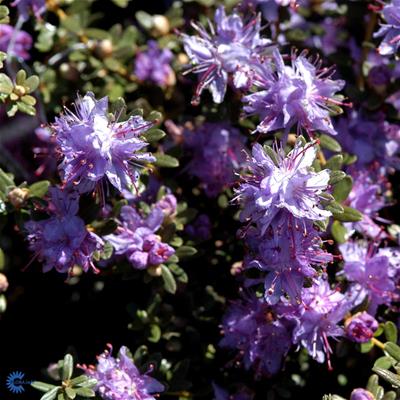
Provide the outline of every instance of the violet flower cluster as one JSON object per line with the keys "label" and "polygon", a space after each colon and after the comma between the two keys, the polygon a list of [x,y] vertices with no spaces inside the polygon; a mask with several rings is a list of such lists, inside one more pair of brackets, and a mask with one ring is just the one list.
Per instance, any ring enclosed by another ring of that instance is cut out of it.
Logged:
{"label": "violet flower cluster", "polygon": [[43,262],[43,272],[47,272],[54,268],[57,272],[64,273],[71,273],[74,266],[80,266],[86,272],[91,269],[98,272],[92,261],[93,253],[102,249],[104,243],[102,239],[92,232],[87,229],[83,220],[78,216],[79,204],[79,196],[78,192],[70,190],[62,190],[56,187],[51,187],[49,191],[50,196],[47,210],[49,218],[41,220],[32,220],[26,223],[25,227],[30,250],[34,251],[34,257]]}
{"label": "violet flower cluster", "polygon": [[164,200],[161,206],[157,203],[148,216],[144,218],[131,206],[124,206],[121,210],[121,223],[114,234],[105,236],[105,240],[111,243],[115,250],[116,255],[124,255],[135,269],[144,269],[150,266],[156,266],[168,260],[175,252],[173,248],[167,244],[162,242],[160,236],[155,234],[160,228],[165,216]]}
{"label": "violet flower cluster", "polygon": [[173,70],[171,67],[171,63],[173,59],[173,54],[168,48],[160,49],[156,41],[152,40],[147,43],[147,50],[138,52],[135,61],[135,68],[134,72],[138,79],[142,81],[152,83],[161,86],[166,86],[174,84],[175,80],[175,75]]}
{"label": "violet flower cluster", "polygon": [[75,107],[75,113],[67,109],[64,115],[57,117],[53,126],[62,159],[59,168],[61,176],[65,184],[77,186],[80,192],[91,191],[106,178],[120,193],[123,189],[131,190],[138,180],[140,163],[152,162],[156,159],[148,153],[140,152],[147,144],[140,136],[155,124],[146,121],[140,116],[132,116],[125,122],[111,121],[108,115],[108,97],[96,101],[93,93],[88,92],[83,98],[78,98]]}
{"label": "violet flower cluster", "polygon": [[[263,345],[250,349],[251,358],[247,360],[245,346],[253,346],[257,343],[252,333],[247,340],[245,335],[240,335],[242,342],[235,339],[239,320],[245,320],[245,316],[239,316],[231,323],[231,315],[239,313],[235,305],[228,312],[223,324],[225,336],[221,344],[239,349],[244,356],[243,362],[246,368],[255,368],[258,374],[274,374],[279,370],[285,356],[293,345],[300,345],[306,348],[312,357],[322,363],[328,355],[328,364],[331,351],[328,338],[336,338],[344,335],[343,329],[339,324],[351,307],[349,300],[342,293],[330,288],[325,271],[327,264],[333,261],[333,256],[323,249],[323,241],[313,222],[324,220],[332,214],[323,208],[322,197],[328,186],[330,175],[326,169],[316,173],[311,167],[316,155],[316,143],[303,144],[299,139],[292,150],[287,156],[281,148],[276,153],[272,148],[264,149],[259,143],[253,146],[252,156],[248,162],[248,172],[242,178],[242,182],[237,191],[237,197],[244,206],[239,218],[248,225],[241,230],[241,235],[246,242],[249,250],[244,263],[246,268],[256,268],[260,270],[264,288],[264,297],[256,300],[260,306],[272,310],[268,319],[259,319],[257,329],[267,332],[268,337],[273,337],[273,342],[263,339]],[[244,307],[249,315],[253,315],[251,303],[246,302]],[[245,286],[257,283],[250,280]],[[304,287],[306,280],[312,287]],[[250,323],[245,323],[245,327],[248,331]]]}
{"label": "violet flower cluster", "polygon": [[164,391],[164,386],[155,379],[148,375],[151,371],[142,374],[138,369],[128,353],[128,349],[124,346],[121,347],[116,358],[112,356],[112,347],[109,345],[109,350],[105,350],[98,358],[97,365],[88,367],[82,366],[88,376],[97,380],[96,390],[103,400],[128,400],[132,399],[139,400],[156,400],[156,394]]}
{"label": "violet flower cluster", "polygon": [[191,23],[199,36],[190,36],[182,33],[184,48],[194,66],[188,71],[201,75],[193,99],[193,104],[198,104],[202,91],[207,88],[211,92],[214,102],[221,103],[224,99],[228,83],[232,77],[234,87],[238,89],[249,87],[252,83],[249,77],[252,67],[258,63],[260,56],[266,52],[271,44],[270,40],[261,38],[260,33],[261,17],[257,16],[247,22],[243,21],[240,15],[236,13],[227,16],[222,6],[216,10],[214,21],[215,25],[209,23],[210,33],[201,25]]}
{"label": "violet flower cluster", "polygon": [[[21,30],[17,32],[14,27],[10,25],[4,24],[0,24],[0,51],[4,52],[8,52],[8,54],[13,56],[23,58],[21,59],[26,60],[30,58],[29,52],[32,46],[32,37],[26,32]],[[12,47],[9,49],[11,40],[13,43]]]}
{"label": "violet flower cluster", "polygon": [[[140,163],[155,161],[154,157],[148,153],[140,152],[147,144],[140,136],[155,124],[145,121],[141,116],[132,116],[125,122],[111,121],[108,112],[108,98],[96,100],[93,94],[89,92],[75,104],[75,114],[66,108],[65,115],[58,117],[52,127],[61,157],[59,170],[63,183],[61,188],[51,188],[48,210],[49,218],[44,220],[32,220],[25,224],[30,248],[38,259],[44,262],[42,269],[46,272],[53,268],[61,273],[72,272],[74,265],[80,266],[86,273],[90,268],[97,272],[92,260],[96,252],[102,251],[104,243],[102,239],[87,229],[83,220],[78,216],[80,195],[98,188],[101,202],[105,208],[105,192],[102,184],[105,179],[121,192],[127,190],[130,194],[139,176]],[[133,267],[141,269],[164,262],[174,253],[174,249],[162,242],[155,233],[160,227],[165,215],[172,214],[176,208],[176,198],[171,195],[163,198],[146,219],[142,219],[135,209],[129,206],[124,207],[121,217],[122,221],[117,233],[104,237],[115,246],[116,254],[126,254]]]}
{"label": "violet flower cluster", "polygon": [[205,123],[193,132],[188,132],[185,139],[185,143],[190,153],[192,153],[192,158],[187,168],[189,174],[198,178],[205,190],[207,196],[214,197],[221,192],[222,188],[232,186],[236,178],[235,173],[240,169],[244,162],[245,158],[244,148],[245,138],[238,130],[226,123]]}

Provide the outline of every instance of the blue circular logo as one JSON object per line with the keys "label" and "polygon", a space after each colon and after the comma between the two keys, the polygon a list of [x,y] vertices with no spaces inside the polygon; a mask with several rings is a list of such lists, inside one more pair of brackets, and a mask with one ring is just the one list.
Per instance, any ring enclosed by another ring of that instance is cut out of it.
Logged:
{"label": "blue circular logo", "polygon": [[23,385],[28,383],[29,382],[23,380],[25,376],[25,374],[21,372],[17,371],[9,374],[6,380],[6,385],[9,391],[13,393],[18,394],[22,393],[26,390],[25,389]]}

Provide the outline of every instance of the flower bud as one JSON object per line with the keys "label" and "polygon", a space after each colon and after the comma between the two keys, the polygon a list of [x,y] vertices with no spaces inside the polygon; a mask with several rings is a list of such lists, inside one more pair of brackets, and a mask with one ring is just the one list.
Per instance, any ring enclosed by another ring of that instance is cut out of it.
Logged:
{"label": "flower bud", "polygon": [[9,285],[7,278],[4,274],[0,273],[0,293],[5,292],[7,289]]}
{"label": "flower bud", "polygon": [[162,36],[168,34],[170,30],[170,24],[167,18],[163,15],[154,15],[153,20],[153,33],[157,35]]}
{"label": "flower bud", "polygon": [[354,389],[351,394],[350,400],[374,400],[374,397],[371,392],[361,388],[356,388],[358,389]]}
{"label": "flower bud", "polygon": [[158,266],[150,266],[147,270],[148,274],[154,277],[158,277],[162,275],[162,269],[160,265],[156,265]]}
{"label": "flower bud", "polygon": [[366,312],[360,312],[345,320],[345,331],[349,339],[355,342],[359,343],[363,343],[368,342],[372,338],[374,333],[378,327],[378,323],[375,318],[370,315]]}
{"label": "flower bud", "polygon": [[19,188],[17,187],[13,189],[8,193],[8,199],[13,206],[18,209],[22,207],[28,198],[29,196],[29,189],[25,188]]}

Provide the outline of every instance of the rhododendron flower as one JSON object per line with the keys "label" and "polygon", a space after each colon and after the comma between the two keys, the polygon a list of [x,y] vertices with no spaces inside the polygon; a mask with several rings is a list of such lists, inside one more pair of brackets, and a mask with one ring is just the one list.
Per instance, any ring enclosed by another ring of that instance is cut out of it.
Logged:
{"label": "rhododendron flower", "polygon": [[112,357],[112,348],[110,345],[110,351],[107,350],[98,357],[97,366],[82,366],[87,375],[97,380],[97,384],[95,389],[104,400],[156,400],[155,394],[164,391],[164,386],[154,378],[148,376],[148,372],[142,375],[128,354],[129,350],[124,346],[120,347],[117,358]]}
{"label": "rhododendron flower", "polygon": [[104,97],[100,100],[96,100],[93,93],[89,92],[83,98],[79,98],[75,105],[75,114],[67,109],[65,114],[57,118],[53,126],[62,159],[59,169],[65,183],[76,185],[81,192],[90,191],[105,178],[118,190],[129,189],[138,180],[138,163],[155,161],[154,157],[147,153],[139,152],[148,144],[139,137],[152,126],[153,122],[146,122],[141,116],[132,116],[125,122],[110,121],[108,114],[108,98]]}
{"label": "rhododendron flower", "polygon": [[344,260],[344,267],[343,271],[348,280],[355,283],[354,291],[359,291],[359,298],[367,297],[369,302],[368,308],[368,312],[374,316],[379,305],[383,304],[388,305],[398,297],[395,292],[395,284],[393,278],[394,272],[389,259],[386,255],[374,254],[374,250],[363,242],[349,241],[339,246],[341,252]]}
{"label": "rhododendron flower", "polygon": [[327,281],[322,280],[309,288],[303,288],[302,301],[298,308],[298,313],[295,319],[297,324],[293,334],[293,339],[295,343],[301,343],[308,351],[311,356],[319,362],[324,362],[326,355],[330,368],[330,355],[332,352],[328,339],[329,337],[336,338],[344,335],[344,329],[338,325],[350,308],[350,304],[344,295],[335,290],[331,290]]}
{"label": "rhododendron flower", "polygon": [[269,306],[262,300],[253,296],[239,302],[233,303],[228,310],[223,320],[223,327],[224,337],[220,343],[221,346],[239,350],[243,358],[243,362],[246,369],[253,367],[259,375],[269,375],[276,374],[280,369],[282,365],[283,359],[289,350],[291,345],[291,324],[284,320],[280,320],[275,314],[274,309]]}
{"label": "rhododendron flower", "polygon": [[305,229],[304,222],[295,220],[289,212],[284,212],[279,220],[274,220],[262,237],[250,238],[257,244],[255,256],[251,255],[247,267],[256,267],[261,270],[269,272],[265,280],[265,300],[271,304],[276,304],[282,296],[287,294],[290,301],[296,304],[301,301],[301,293],[305,277],[313,279],[318,275],[314,267],[325,265],[333,260],[333,256],[322,249],[322,241],[318,233],[310,222]]}
{"label": "rhododendron flower", "polygon": [[293,52],[290,66],[285,65],[282,57],[278,50],[274,50],[273,55],[275,71],[270,65],[269,59],[263,62],[268,64],[263,68],[258,68],[253,83],[261,90],[242,98],[245,105],[243,110],[246,115],[258,115],[261,121],[257,127],[257,131],[265,133],[283,129],[287,135],[291,127],[297,127],[297,131],[304,130],[310,134],[315,131],[324,131],[335,136],[336,132],[331,122],[330,113],[338,104],[344,105],[334,96],[344,87],[345,81],[331,79],[333,72],[332,68],[321,68],[320,61],[313,64],[304,52],[297,56]]}
{"label": "rhododendron flower", "polygon": [[30,12],[33,12],[34,16],[38,19],[40,18],[42,14],[46,11],[46,1],[44,0],[15,0],[10,4],[13,6],[17,6],[19,14],[23,19],[24,20],[28,20]]}
{"label": "rhododendron flower", "polygon": [[385,24],[381,24],[381,27],[378,32],[375,33],[375,37],[384,37],[378,49],[379,53],[383,55],[391,55],[397,52],[399,48],[400,44],[400,0],[393,0],[384,6],[382,13],[387,23]]}
{"label": "rhododendron flower", "polygon": [[238,195],[244,206],[241,216],[241,221],[251,220],[257,224],[263,234],[280,211],[285,210],[297,218],[304,218],[311,221],[323,220],[330,216],[330,212],[320,208],[320,196],[327,187],[329,180],[329,171],[325,170],[318,172],[312,171],[311,166],[316,156],[316,146],[312,144],[303,146],[299,140],[292,151],[286,157],[282,149],[277,154],[277,165],[272,158],[266,153],[261,145],[256,143],[253,147],[252,156],[248,162],[249,174],[242,177],[243,181],[237,191]]}
{"label": "rhododendron flower", "polygon": [[200,36],[190,36],[186,34],[182,34],[185,50],[194,66],[189,71],[200,74],[199,82],[193,98],[193,103],[198,103],[201,93],[206,88],[210,89],[214,102],[221,103],[224,98],[230,73],[233,75],[233,83],[236,88],[248,87],[250,83],[248,74],[253,64],[257,64],[259,57],[271,43],[269,40],[260,38],[260,15],[245,23],[237,13],[227,16],[222,6],[215,11],[215,27],[209,22],[210,32],[209,34],[203,26],[191,23]]}
{"label": "rhododendron flower", "polygon": [[208,196],[213,197],[219,194],[223,188],[233,184],[235,177],[235,171],[238,171],[245,161],[244,145],[245,141],[245,137],[241,135],[240,131],[225,123],[206,123],[193,132],[188,133],[185,143],[193,155],[191,161],[188,166],[188,173],[199,178]]}
{"label": "rhododendron flower", "polygon": [[77,192],[68,190],[62,190],[56,187],[49,188],[50,197],[48,208],[49,218],[37,221],[31,220],[24,225],[28,233],[27,238],[29,242],[31,251],[34,251],[39,260],[44,262],[42,271],[47,272],[54,268],[59,272],[63,273],[70,272],[75,265],[81,266],[86,273],[91,267],[96,273],[97,271],[92,261],[93,253],[102,248],[103,242],[97,235],[87,229],[83,220],[77,215],[79,207],[79,196]]}
{"label": "rhododendron flower", "polygon": [[348,338],[353,341],[359,343],[364,343],[369,341],[373,336],[379,325],[375,318],[366,312],[364,311],[358,313],[354,315],[350,318],[346,319],[345,324],[345,331]]}
{"label": "rhododendron flower", "polygon": [[117,255],[125,255],[134,268],[140,269],[144,269],[150,266],[158,265],[168,260],[171,255],[175,253],[175,250],[167,244],[162,242],[160,237],[155,234],[160,227],[164,219],[164,214],[162,209],[155,206],[147,218],[143,218],[132,206],[123,206],[121,210],[121,226],[118,227],[116,233],[105,236],[105,239],[110,242],[113,246]]}
{"label": "rhododendron flower", "polygon": [[[29,52],[32,46],[32,37],[28,33],[24,31],[20,31],[16,32],[14,28],[10,25],[4,24],[0,24],[0,51],[7,52],[11,55],[22,58],[22,59],[26,60],[30,58]],[[9,49],[10,41],[14,34],[15,36],[12,48]]]}
{"label": "rhododendron flower", "polygon": [[173,59],[173,54],[168,48],[160,49],[156,41],[152,40],[148,42],[148,49],[144,51],[140,51],[137,55],[135,61],[135,74],[140,81],[147,81],[161,86],[165,86],[173,84],[175,80],[175,76],[170,64]]}

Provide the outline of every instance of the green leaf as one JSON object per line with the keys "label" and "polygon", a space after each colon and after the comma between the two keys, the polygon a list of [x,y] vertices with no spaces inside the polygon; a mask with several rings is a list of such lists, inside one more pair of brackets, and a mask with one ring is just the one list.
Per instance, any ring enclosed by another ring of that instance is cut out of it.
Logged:
{"label": "green leaf", "polygon": [[112,0],[113,2],[113,3],[122,8],[126,8],[131,0]]}
{"label": "green leaf", "polygon": [[95,397],[95,392],[93,389],[85,387],[81,387],[83,388],[75,388],[75,390],[76,394],[82,397],[86,398]]}
{"label": "green leaf", "polygon": [[13,83],[9,77],[5,74],[4,73],[0,73],[0,93],[4,93],[8,95],[12,93],[14,87]]}
{"label": "green leaf", "polygon": [[280,165],[279,164],[279,159],[278,155],[270,146],[266,145],[264,145],[263,148],[266,153],[276,166]]}
{"label": "green leaf", "polygon": [[342,166],[343,162],[343,157],[341,154],[337,154],[328,159],[325,166],[326,168],[331,170],[334,171],[340,170]]}
{"label": "green leaf", "polygon": [[73,369],[73,358],[70,354],[66,354],[63,361],[62,375],[62,379],[63,381],[68,380],[72,377]]}
{"label": "green leaf", "polygon": [[388,391],[390,392],[386,392],[382,399],[383,400],[395,400],[397,399],[397,395],[396,392],[392,391]]}
{"label": "green leaf", "polygon": [[36,104],[36,100],[33,96],[27,95],[25,95],[21,97],[21,101],[26,104],[32,106],[34,106]]}
{"label": "green leaf", "polygon": [[333,195],[335,197],[336,201],[340,202],[340,203],[346,200],[352,188],[353,182],[352,178],[350,176],[346,176],[339,182],[334,186]]}
{"label": "green leaf", "polygon": [[58,391],[62,388],[58,387],[55,387],[43,395],[40,399],[41,400],[54,400],[56,398]]}
{"label": "green leaf", "polygon": [[315,226],[317,226],[322,232],[326,231],[330,219],[328,218],[324,219],[326,220],[320,220],[322,221],[317,220],[313,222]]}
{"label": "green leaf", "polygon": [[156,343],[160,340],[161,336],[161,330],[159,326],[155,324],[151,324],[149,328],[149,334],[147,338],[150,342],[155,343]]}
{"label": "green leaf", "polygon": [[343,225],[343,224],[336,220],[332,223],[331,230],[332,235],[336,242],[340,244],[346,242],[348,233],[347,230]]}
{"label": "green leaf", "polygon": [[37,197],[41,198],[47,194],[48,189],[50,185],[50,182],[46,180],[38,182],[37,182],[29,186],[29,191],[30,197]]}
{"label": "green leaf", "polygon": [[6,298],[4,294],[0,294],[0,314],[5,312],[7,308],[7,302]]}
{"label": "green leaf", "polygon": [[38,76],[34,75],[31,76],[25,80],[24,85],[24,87],[28,89],[28,93],[32,93],[33,92],[38,88],[40,81]]}
{"label": "green leaf", "polygon": [[54,43],[54,36],[57,30],[57,28],[53,25],[47,22],[43,24],[40,24],[40,30],[39,35],[38,35],[36,40],[35,47],[37,49],[41,52],[45,52],[49,51],[52,47]]}
{"label": "green leaf", "polygon": [[160,167],[171,168],[175,168],[179,166],[179,160],[175,158],[166,154],[157,153],[153,155],[157,158],[156,159],[155,165],[159,166]]}
{"label": "green leaf", "polygon": [[166,291],[172,294],[176,292],[177,287],[175,279],[172,273],[166,265],[162,264],[161,266],[162,270],[162,276],[164,283],[164,287]]}
{"label": "green leaf", "polygon": [[16,104],[19,111],[31,116],[35,116],[36,114],[36,110],[34,107],[24,103],[25,102],[19,101]]}
{"label": "green leaf", "polygon": [[65,393],[67,394],[68,398],[72,400],[75,399],[76,395],[77,395],[76,391],[72,388],[68,387],[65,388]]}
{"label": "green leaf", "polygon": [[89,378],[85,375],[81,375],[80,377],[85,377],[86,379],[86,380],[76,385],[77,387],[84,388],[92,388],[97,384],[97,380],[93,378]]}
{"label": "green leaf", "polygon": [[3,269],[5,265],[5,258],[3,250],[0,247],[0,271],[3,270]]}
{"label": "green leaf", "polygon": [[399,362],[400,360],[400,346],[392,342],[388,342],[384,344],[384,348],[385,352],[386,352],[397,361]]}
{"label": "green leaf", "polygon": [[365,343],[361,343],[360,347],[361,353],[367,353],[374,347],[374,343],[373,345],[372,341],[369,341]]}
{"label": "green leaf", "polygon": [[345,178],[346,177],[346,173],[342,171],[332,171],[330,174],[329,184],[331,185],[335,185]]}
{"label": "green leaf", "polygon": [[19,85],[24,86],[24,83],[26,79],[26,75],[27,77],[25,70],[19,70],[16,75],[16,84]]}
{"label": "green leaf", "polygon": [[176,254],[179,258],[179,259],[183,259],[183,258],[192,256],[197,253],[197,251],[194,247],[188,246],[182,246],[177,249]]}
{"label": "green leaf", "polygon": [[387,369],[391,368],[395,361],[392,357],[386,356],[382,356],[375,361],[374,366],[375,367],[386,369]]}
{"label": "green leaf", "polygon": [[155,123],[160,123],[162,121],[163,117],[162,113],[154,110],[155,111],[151,111],[149,115],[147,116],[147,120],[151,121]]}
{"label": "green leaf", "polygon": [[397,329],[396,325],[391,321],[387,321],[384,326],[384,330],[385,336],[388,342],[398,343],[397,342],[398,336]]}
{"label": "green leaf", "polygon": [[343,213],[334,213],[333,215],[335,219],[344,222],[357,222],[362,220],[363,216],[359,211],[355,209],[350,207],[344,206],[343,209],[344,209]]}
{"label": "green leaf", "polygon": [[156,142],[160,140],[167,135],[166,134],[166,133],[160,129],[154,128],[153,128],[149,130],[143,135],[146,141],[150,143]]}
{"label": "green leaf", "polygon": [[379,379],[377,375],[373,374],[373,376],[372,374],[368,380],[366,388],[370,393],[376,392],[376,390],[379,385]]}
{"label": "green leaf", "polygon": [[188,283],[188,276],[184,270],[176,264],[170,264],[168,265],[171,271],[176,277],[179,282],[184,283]]}
{"label": "green leaf", "polygon": [[390,383],[394,388],[400,388],[400,376],[395,374],[390,371],[381,368],[375,367],[371,369],[375,372],[382,378],[386,381]]}
{"label": "green leaf", "polygon": [[329,136],[325,134],[321,134],[319,138],[320,144],[321,147],[334,152],[341,152],[342,149],[341,146],[336,140]]}
{"label": "green leaf", "polygon": [[7,54],[3,52],[0,51],[0,69],[3,68],[3,63],[6,59],[7,58]]}
{"label": "green leaf", "polygon": [[337,214],[341,214],[344,212],[344,208],[338,202],[334,201],[330,203],[324,208],[328,211],[333,212],[331,213],[335,215]]}
{"label": "green leaf", "polygon": [[57,387],[58,386],[54,385],[39,381],[33,381],[35,382],[31,382],[31,386],[36,389],[43,392],[47,392]]}
{"label": "green leaf", "polygon": [[151,15],[144,11],[137,11],[135,15],[136,18],[138,22],[144,29],[148,30],[152,28],[153,24],[153,20]]}

